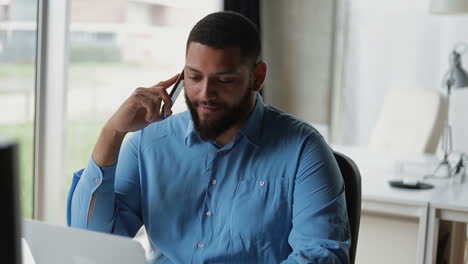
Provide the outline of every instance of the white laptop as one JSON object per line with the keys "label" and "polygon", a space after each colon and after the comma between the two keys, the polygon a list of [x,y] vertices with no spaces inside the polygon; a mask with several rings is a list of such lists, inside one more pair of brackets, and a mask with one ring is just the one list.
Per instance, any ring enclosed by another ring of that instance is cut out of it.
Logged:
{"label": "white laptop", "polygon": [[39,221],[23,219],[22,236],[25,240],[33,257],[35,264],[147,264],[143,248],[139,242],[130,238],[108,234],[61,226],[47,224]]}

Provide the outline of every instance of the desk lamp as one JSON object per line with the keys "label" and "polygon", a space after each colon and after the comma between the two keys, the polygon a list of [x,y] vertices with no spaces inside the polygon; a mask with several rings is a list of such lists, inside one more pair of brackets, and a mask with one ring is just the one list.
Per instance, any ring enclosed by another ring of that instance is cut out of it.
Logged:
{"label": "desk lamp", "polygon": [[[450,68],[444,77],[443,84],[447,91],[447,96],[446,115],[441,145],[443,152],[443,159],[436,168],[432,176],[437,176],[445,178],[451,178],[453,171],[449,162],[448,157],[452,150],[452,133],[449,120],[450,100],[451,92],[453,88],[464,88],[468,86],[468,74],[463,68],[461,62],[461,55],[466,51],[467,47],[464,43],[463,45],[457,45],[450,55]],[[468,13],[468,0],[432,0],[430,8],[430,12],[434,14],[445,15],[456,15]]]}
{"label": "desk lamp", "polygon": [[[444,75],[443,84],[447,91],[446,115],[445,119],[441,145],[443,152],[443,158],[438,165],[433,173],[434,174],[424,176],[423,179],[432,178],[450,178],[461,170],[461,163],[457,164],[456,168],[453,170],[448,158],[448,157],[452,151],[452,135],[451,126],[449,121],[450,99],[452,89],[457,88],[464,88],[468,86],[468,73],[463,68],[461,62],[461,56],[466,50],[468,46],[464,45],[455,47],[455,48],[450,55],[450,70]],[[404,179],[402,180],[394,180],[389,182],[391,186],[400,188],[419,189],[428,189],[433,187],[433,185],[416,180],[410,179]],[[459,49],[463,47],[463,50]]]}
{"label": "desk lamp", "polygon": [[452,151],[452,133],[449,116],[450,104],[450,100],[452,89],[465,88],[468,86],[468,74],[463,68],[461,61],[461,55],[466,51],[467,47],[464,43],[463,45],[457,45],[450,55],[450,67],[449,71],[445,74],[443,82],[447,92],[446,116],[445,118],[444,127],[441,144],[443,152],[443,159],[436,168],[433,174],[433,176],[444,178],[448,178],[452,176],[452,169],[450,164],[448,160],[448,157]]}
{"label": "desk lamp", "polygon": [[[468,87],[468,74],[463,68],[461,62],[461,56],[467,49],[467,45],[463,44],[464,45],[457,45],[452,52],[449,59],[450,65],[450,69],[444,76],[443,85],[447,92],[446,116],[445,119],[441,145],[443,152],[443,158],[438,165],[433,173],[434,174],[424,176],[423,178],[451,178],[454,174],[459,172],[462,168],[463,157],[454,170],[449,162],[448,157],[452,151],[452,132],[449,118],[450,108],[450,98],[452,89],[463,88]],[[468,0],[432,0],[430,9],[430,13],[442,15],[454,15],[468,13]],[[402,179],[404,180],[394,180],[389,182],[391,186],[400,188],[419,189],[426,189],[433,188],[433,185],[416,180]]]}

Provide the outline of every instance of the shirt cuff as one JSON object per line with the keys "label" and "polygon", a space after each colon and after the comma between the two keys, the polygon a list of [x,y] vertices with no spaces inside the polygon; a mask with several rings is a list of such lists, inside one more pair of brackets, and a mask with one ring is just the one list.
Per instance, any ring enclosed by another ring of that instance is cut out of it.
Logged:
{"label": "shirt cuff", "polygon": [[97,164],[92,157],[89,162],[88,165],[84,171],[82,171],[80,183],[84,189],[89,191],[93,193],[99,188],[99,192],[113,192],[114,190],[115,173],[116,169],[116,164],[112,165],[112,166],[100,168]]}
{"label": "shirt cuff", "polygon": [[87,219],[89,208],[93,194],[97,191],[102,192],[113,192],[115,179],[116,164],[108,167],[100,168],[96,163],[92,157],[91,158],[86,168],[87,169],[82,169],[74,173],[71,186],[69,192],[67,202],[67,225],[77,227],[86,228],[87,224]]}

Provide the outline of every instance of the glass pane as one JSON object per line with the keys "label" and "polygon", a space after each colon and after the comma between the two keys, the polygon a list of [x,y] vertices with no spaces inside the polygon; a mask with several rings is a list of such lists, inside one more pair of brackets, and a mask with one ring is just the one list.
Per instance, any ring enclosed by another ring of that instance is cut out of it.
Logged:
{"label": "glass pane", "polygon": [[[66,141],[66,165],[67,189],[74,172],[86,166],[101,128],[118,107],[138,87],[149,87],[180,72],[185,62],[185,46],[189,31],[197,21],[209,13],[221,10],[223,0],[205,0],[201,1],[185,0],[113,0],[110,9],[108,0],[71,0],[70,47]],[[173,109],[174,114],[185,110],[184,95],[180,95]]]}
{"label": "glass pane", "polygon": [[35,73],[36,27],[37,0],[0,0],[0,7],[0,120],[0,136],[15,138],[19,143],[20,197],[23,217],[31,218],[33,213],[33,186],[34,142],[34,109]]}

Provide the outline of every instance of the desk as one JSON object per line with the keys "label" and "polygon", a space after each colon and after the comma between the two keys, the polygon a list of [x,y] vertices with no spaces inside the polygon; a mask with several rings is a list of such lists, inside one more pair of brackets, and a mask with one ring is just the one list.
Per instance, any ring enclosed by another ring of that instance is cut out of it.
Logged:
{"label": "desk", "polygon": [[[389,231],[384,230],[392,228],[399,233],[406,231],[400,231],[398,226],[393,222],[386,221],[384,217],[373,221],[372,225],[380,225],[380,229],[375,227],[369,227],[361,225],[365,241],[360,240],[358,244],[357,262],[382,263],[386,261],[402,263],[435,263],[438,241],[439,224],[440,220],[468,223],[468,184],[451,184],[445,180],[436,180],[430,181],[436,187],[428,190],[409,190],[390,187],[388,181],[392,179],[399,179],[407,177],[419,177],[427,173],[438,163],[436,157],[427,155],[418,157],[402,157],[397,154],[385,154],[373,152],[368,150],[339,146],[331,146],[334,150],[344,153],[354,160],[360,169],[362,178],[362,209],[363,217],[360,223],[366,223],[366,218],[373,214],[377,214],[381,216],[394,216],[402,222],[406,219],[417,220],[417,227],[406,225],[401,225],[406,228],[412,228],[417,237],[412,246],[416,256],[389,256],[396,259],[378,259],[377,255],[373,259],[366,256],[364,259],[359,259],[359,255],[371,254],[378,255],[367,248],[373,246],[374,241],[364,232],[380,232],[390,240],[394,237],[388,235]],[[395,245],[399,246],[407,241],[396,234],[394,239],[385,244],[385,251],[387,255],[396,253],[403,254],[412,254],[413,252],[403,246],[399,249],[405,249],[406,253],[397,249],[388,250]],[[412,171],[408,169],[401,169],[401,162],[405,160],[410,160],[414,163],[427,164],[426,168],[422,167]],[[459,232],[459,238],[464,240],[466,236],[465,232]],[[463,252],[464,249],[459,249],[458,253]]]}
{"label": "desk", "polygon": [[[416,252],[416,263],[423,264],[424,260],[426,235],[429,205],[434,189],[419,191],[401,189],[397,189],[389,186],[388,181],[402,176],[401,175],[375,171],[371,174],[367,171],[364,175],[376,175],[373,177],[367,178],[362,180],[362,210],[363,214],[375,214],[414,219],[418,221]],[[391,241],[388,245],[392,244]]]}
{"label": "desk", "polygon": [[[436,257],[438,241],[439,225],[441,220],[461,223],[466,224],[468,223],[468,184],[456,184],[452,185],[447,185],[437,190],[434,194],[430,202],[428,216],[428,223],[426,247],[426,263],[436,263]],[[458,259],[463,258],[463,248],[460,247],[458,242],[466,240],[466,229],[465,225],[462,225],[453,236],[451,241],[455,243],[455,246],[452,245],[450,254],[451,258]]]}
{"label": "desk", "polygon": [[[382,153],[361,148],[332,145],[333,149],[347,155],[355,161],[361,173],[362,183],[362,211],[360,233],[357,251],[356,263],[379,263],[424,264],[426,235],[429,205],[434,189],[424,190],[410,190],[393,188],[388,184],[389,180],[412,176],[417,178],[417,174],[402,172],[400,160],[414,160],[414,157],[402,157],[398,154]],[[417,162],[425,163],[433,157],[418,157]]]}

